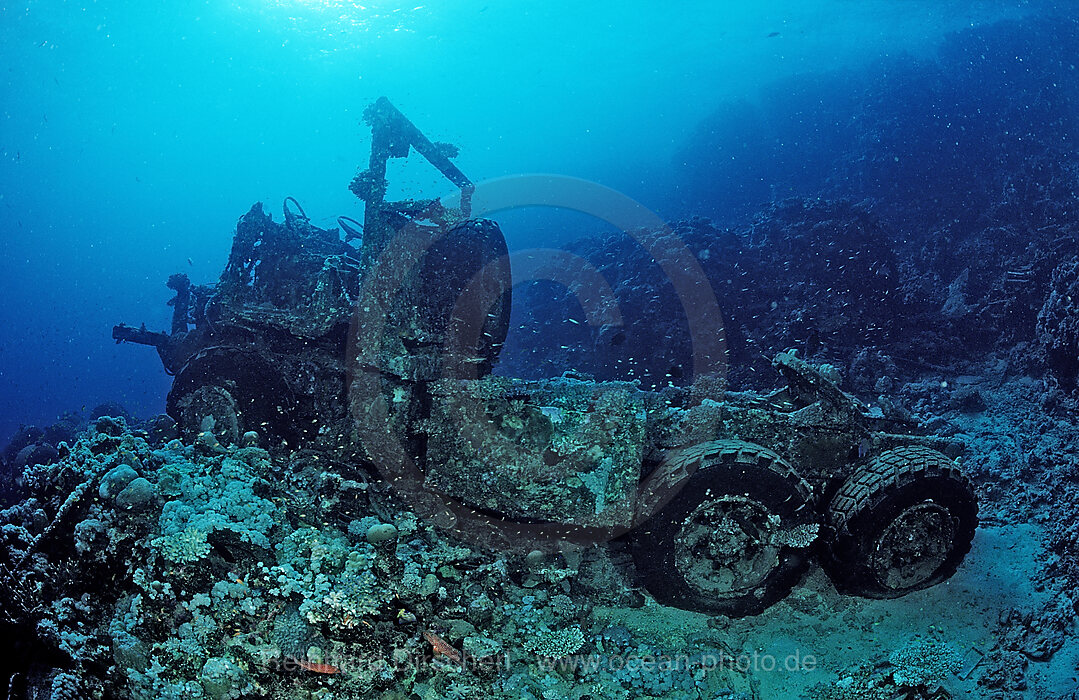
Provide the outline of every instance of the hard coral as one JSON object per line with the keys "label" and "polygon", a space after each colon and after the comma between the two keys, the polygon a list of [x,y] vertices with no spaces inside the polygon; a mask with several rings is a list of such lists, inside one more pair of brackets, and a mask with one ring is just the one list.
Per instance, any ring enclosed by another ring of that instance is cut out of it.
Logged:
{"label": "hard coral", "polygon": [[1038,316],[1037,332],[1039,342],[1044,352],[1050,369],[1060,384],[1065,388],[1075,389],[1079,375],[1079,257],[1060,264],[1053,273],[1048,296]]}
{"label": "hard coral", "polygon": [[945,681],[950,674],[959,672],[961,665],[961,658],[953,648],[941,642],[921,640],[913,640],[890,655],[889,660],[894,668],[892,676],[897,685],[907,687],[917,687],[933,685]]}

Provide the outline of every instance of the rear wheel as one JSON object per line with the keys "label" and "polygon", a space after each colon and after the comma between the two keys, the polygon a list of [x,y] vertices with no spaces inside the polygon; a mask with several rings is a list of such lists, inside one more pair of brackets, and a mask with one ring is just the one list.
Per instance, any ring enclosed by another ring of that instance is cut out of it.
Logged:
{"label": "rear wheel", "polygon": [[825,566],[839,590],[872,598],[893,598],[940,583],[953,575],[971,546],[977,524],[977,502],[972,486],[955,462],[940,452],[922,446],[907,446],[885,452],[847,479],[832,499],[829,509],[829,519],[833,532],[825,553]]}
{"label": "rear wheel", "polygon": [[787,595],[803,576],[809,564],[808,545],[814,540],[817,526],[809,485],[777,454],[758,445],[736,440],[723,440],[706,443],[672,453],[648,482],[665,483],[664,490],[672,496],[631,535],[639,579],[657,600],[665,604],[735,617],[755,614]]}

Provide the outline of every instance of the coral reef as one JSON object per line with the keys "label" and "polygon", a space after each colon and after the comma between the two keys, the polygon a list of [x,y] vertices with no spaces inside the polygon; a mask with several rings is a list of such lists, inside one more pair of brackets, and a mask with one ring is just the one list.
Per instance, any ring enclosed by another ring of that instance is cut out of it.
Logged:
{"label": "coral reef", "polygon": [[[211,455],[176,440],[153,448],[145,432],[129,430],[122,419],[100,420],[68,448],[56,463],[28,466],[23,474],[31,497],[0,513],[4,536],[3,591],[9,623],[30,631],[66,671],[30,677],[27,682],[58,697],[215,698],[297,697],[342,698],[413,692],[422,697],[524,697],[518,687],[542,688],[534,697],[567,697],[573,676],[542,667],[537,658],[565,658],[591,648],[588,611],[572,591],[578,584],[610,589],[609,573],[601,567],[582,568],[583,559],[513,562],[449,544],[384,494],[377,510],[336,529],[306,507],[310,498],[275,478],[284,465],[261,448],[235,446]],[[425,637],[433,629],[461,660],[460,664],[434,653]],[[518,671],[498,681],[490,675],[504,663]],[[519,586],[510,575],[515,570],[539,572]],[[136,506],[122,495],[144,480]]]}
{"label": "coral reef", "polygon": [[1038,317],[1037,329],[1039,342],[1046,356],[1046,361],[1055,378],[1066,388],[1074,388],[1079,377],[1079,257],[1060,264],[1053,272],[1048,295]]}
{"label": "coral reef", "polygon": [[942,684],[951,674],[959,673],[962,665],[960,655],[952,648],[941,641],[920,640],[913,640],[891,654],[889,660],[892,667],[891,676],[896,685],[903,687],[920,687]]}
{"label": "coral reef", "polygon": [[[1069,58],[1079,46],[1079,26],[1072,17],[1034,16],[964,30],[946,38],[935,57],[894,56],[856,71],[822,72],[765,87],[756,102],[723,104],[688,137],[675,161],[681,180],[672,198],[688,212],[713,215],[672,224],[670,229],[697,257],[723,309],[734,386],[766,386],[772,377],[758,359],[794,345],[847,369],[853,356],[867,348],[885,350],[898,364],[902,380],[976,353],[1042,342],[1066,382],[1074,380],[1074,348],[1061,264],[1079,252],[1078,162],[1068,145],[1079,131],[1079,107]],[[522,288],[514,320],[525,332],[510,336],[503,360],[507,375],[542,376],[570,367],[606,379],[639,379],[648,388],[688,382],[690,349],[683,310],[657,262],[625,236],[605,236],[577,242],[571,250],[606,278],[622,312],[622,323],[591,326],[596,309],[581,308],[577,292],[590,278],[575,279],[569,291],[549,281]],[[1031,371],[1038,371],[1038,353],[1026,353]],[[994,87],[973,93],[974,81]]]}
{"label": "coral reef", "polygon": [[[910,273],[902,268],[896,254],[893,231],[862,206],[840,201],[791,199],[766,207],[748,222],[723,229],[702,218],[672,224],[670,245],[685,245],[695,255],[722,308],[733,383],[756,387],[774,375],[761,359],[793,346],[846,367],[864,347],[907,347],[916,342],[935,342],[933,337],[918,339],[929,315],[936,314],[932,298],[910,283]],[[572,290],[554,289],[541,281],[525,285],[519,295],[529,312],[518,312],[518,324],[535,331],[509,337],[500,372],[518,376],[541,376],[569,366],[600,379],[640,380],[644,389],[686,384],[692,377],[692,348],[685,312],[656,261],[625,237],[612,236],[581,241],[570,247],[593,264],[605,278],[616,281],[612,289],[623,319],[618,327],[587,325]],[[904,304],[903,316],[888,312],[893,299]]]}

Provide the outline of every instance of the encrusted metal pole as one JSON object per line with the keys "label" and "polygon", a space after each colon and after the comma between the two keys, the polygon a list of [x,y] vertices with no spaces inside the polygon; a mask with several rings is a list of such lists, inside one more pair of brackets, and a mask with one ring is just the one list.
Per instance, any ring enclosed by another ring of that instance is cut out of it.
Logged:
{"label": "encrusted metal pole", "polygon": [[[393,132],[391,117],[385,107],[393,107],[384,96],[366,110],[363,117],[372,130],[372,143],[367,170],[358,174],[351,183],[350,189],[365,202],[365,208],[362,247],[366,264],[384,248],[388,234],[388,228],[383,211],[387,186],[386,175],[387,163],[392,154]],[[405,147],[406,156],[408,147],[406,142]]]}
{"label": "encrusted metal pole", "polygon": [[476,186],[449,159],[457,154],[457,149],[449,144],[432,142],[401,112],[386,97],[381,97],[364,111],[364,120],[372,128],[372,145],[367,169],[356,176],[349,187],[365,204],[362,250],[365,263],[376,258],[384,249],[393,231],[392,215],[403,207],[385,201],[387,186],[386,175],[387,163],[390,158],[405,158],[413,148],[461,191],[460,213],[463,219],[471,215],[471,198]]}

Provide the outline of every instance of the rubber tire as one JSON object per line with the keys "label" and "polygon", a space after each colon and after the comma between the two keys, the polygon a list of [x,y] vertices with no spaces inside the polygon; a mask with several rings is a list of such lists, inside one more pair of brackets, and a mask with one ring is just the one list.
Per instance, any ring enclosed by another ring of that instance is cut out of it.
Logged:
{"label": "rubber tire", "polygon": [[201,420],[208,415],[212,415],[215,420],[213,434],[223,446],[238,445],[244,429],[240,421],[240,413],[235,399],[229,390],[219,385],[206,384],[187,394],[176,403],[182,419],[178,423],[187,427],[188,439],[195,439],[201,431]]}
{"label": "rubber tire", "polygon": [[[923,446],[908,446],[886,451],[849,477],[832,498],[828,512],[831,535],[824,549],[823,565],[838,589],[843,592],[870,598],[895,598],[943,582],[954,574],[970,548],[978,522],[978,508],[976,496],[969,480],[954,461],[938,451]],[[893,522],[906,510],[922,503],[929,504],[946,512],[953,523],[954,535],[941,563],[931,573],[912,585],[893,587],[882,582],[883,573],[872,561],[877,542]]]}
{"label": "rubber tire", "polygon": [[[431,337],[440,338],[441,353],[458,359],[448,360],[443,370],[448,376],[466,379],[480,378],[490,374],[508,335],[513,284],[506,241],[498,223],[484,219],[472,219],[460,223],[440,233],[423,258],[418,297],[423,306],[418,309],[416,323]],[[472,362],[462,362],[461,357],[472,358]]]}
{"label": "rubber tire", "polygon": [[[281,368],[275,368],[271,361],[258,353],[241,347],[224,345],[206,348],[185,364],[177,374],[166,399],[166,413],[173,418],[184,433],[191,439],[201,430],[201,415],[190,410],[191,403],[200,391],[220,390],[230,396],[235,417],[235,434],[240,437],[248,430],[255,430],[273,445],[283,440],[295,445],[298,441],[300,424],[295,408],[297,402]],[[218,438],[223,438],[219,429]]]}
{"label": "rubber tire", "polygon": [[810,524],[818,519],[812,506],[812,488],[779,455],[759,445],[738,440],[718,440],[681,450],[664,464],[681,460],[672,470],[683,472],[677,491],[667,504],[629,535],[639,581],[661,604],[707,613],[738,617],[758,614],[787,595],[803,579],[811,560],[809,548],[781,547],[777,564],[753,591],[720,599],[691,585],[675,564],[676,545],[685,519],[703,502],[724,494],[748,496],[762,504],[788,525]]}

